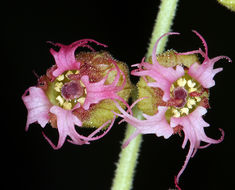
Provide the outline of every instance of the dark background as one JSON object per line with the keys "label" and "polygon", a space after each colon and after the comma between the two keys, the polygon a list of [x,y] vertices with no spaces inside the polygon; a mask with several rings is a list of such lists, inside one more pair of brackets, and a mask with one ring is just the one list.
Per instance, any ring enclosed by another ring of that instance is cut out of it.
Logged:
{"label": "dark background", "polygon": [[[158,11],[159,1],[139,1],[132,3],[124,1],[110,1],[106,3],[102,1],[79,1],[75,3],[68,1],[58,1],[51,5],[34,1],[33,2],[18,6],[12,3],[3,17],[3,27],[4,35],[0,37],[3,45],[1,67],[2,65],[1,100],[2,109],[1,140],[1,189],[36,190],[65,190],[69,189],[84,190],[98,189],[105,190],[110,189],[125,127],[116,125],[103,139],[84,146],[77,146],[67,143],[58,151],[53,150],[43,137],[41,133],[43,129],[37,124],[32,124],[28,132],[24,132],[27,114],[26,109],[21,99],[22,95],[27,88],[36,84],[36,78],[32,71],[41,75],[55,62],[49,52],[50,45],[46,41],[58,42],[68,44],[79,39],[90,38],[109,45],[108,49],[114,57],[131,65],[141,61],[146,52],[155,17]],[[225,70],[216,76],[216,85],[211,90],[210,104],[213,109],[208,110],[205,120],[212,125],[205,132],[212,138],[219,138],[220,134],[218,128],[223,128],[225,132],[225,139],[221,144],[213,145],[206,149],[199,150],[194,158],[189,163],[181,178],[180,184],[182,188],[188,190],[201,189],[205,190],[226,189],[235,189],[234,176],[234,134],[234,64],[223,60],[217,63],[216,67],[222,66]],[[209,1],[201,0],[193,1],[181,0],[179,5],[172,31],[181,32],[181,36],[171,37],[167,47],[182,51],[187,51],[203,47],[200,41],[190,30],[194,29],[201,33],[208,43],[210,57],[221,55],[226,55],[235,61],[235,29],[234,25],[235,13],[221,6],[215,1]],[[151,135],[145,135],[141,150],[133,190],[152,189],[166,190],[174,187],[173,179],[182,166],[188,149],[182,150],[181,145],[183,139],[176,135],[167,140]],[[56,138],[56,131],[47,126],[46,132]],[[137,81],[134,76],[132,81]]]}

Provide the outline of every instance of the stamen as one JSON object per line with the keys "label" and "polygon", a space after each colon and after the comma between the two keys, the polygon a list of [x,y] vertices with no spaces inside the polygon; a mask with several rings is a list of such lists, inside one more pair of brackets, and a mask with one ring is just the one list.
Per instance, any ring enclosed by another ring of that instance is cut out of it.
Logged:
{"label": "stamen", "polygon": [[194,92],[198,89],[196,88],[190,88],[188,92],[190,93],[193,92]]}
{"label": "stamen", "polygon": [[196,104],[196,101],[193,99],[189,98],[187,103],[187,107],[190,109],[192,108],[192,106]]}
{"label": "stamen", "polygon": [[174,109],[172,109],[173,115],[174,113],[173,117],[180,117],[180,112],[178,110]]}
{"label": "stamen", "polygon": [[192,82],[192,80],[188,80],[187,83],[187,85],[191,88],[192,88],[197,84],[194,82]]}
{"label": "stamen", "polygon": [[201,101],[201,98],[199,97],[195,97],[196,101],[199,102]]}
{"label": "stamen", "polygon": [[170,92],[172,92],[173,91],[175,87],[174,88],[174,84],[172,84],[170,88]]}
{"label": "stamen", "polygon": [[56,84],[55,82],[55,86],[54,89],[58,92],[60,92],[63,85],[63,83],[61,82],[57,82]]}
{"label": "stamen", "polygon": [[77,102],[78,102],[82,105],[83,105],[85,101],[85,97],[82,97],[78,99]]}
{"label": "stamen", "polygon": [[188,101],[187,106],[189,109],[192,109],[192,106]]}
{"label": "stamen", "polygon": [[191,105],[195,105],[196,104],[195,100],[190,98],[188,101]]}
{"label": "stamen", "polygon": [[67,110],[71,110],[72,106],[72,104],[71,103],[66,101],[65,103],[64,101],[63,108]]}
{"label": "stamen", "polygon": [[64,100],[60,95],[56,97],[56,99],[59,103],[61,107],[62,106],[64,102]]}
{"label": "stamen", "polygon": [[59,81],[65,80],[64,79],[64,75],[63,74],[57,77],[58,82]]}
{"label": "stamen", "polygon": [[73,72],[69,70],[65,75],[67,79],[68,78],[69,80],[69,75],[73,74]]}
{"label": "stamen", "polygon": [[187,79],[181,78],[177,80],[177,84],[181,87],[184,87],[187,81],[185,80]]}
{"label": "stamen", "polygon": [[189,113],[189,109],[187,108],[183,108],[180,110],[182,115],[184,112],[187,116]]}
{"label": "stamen", "polygon": [[81,80],[80,82],[81,86],[84,87],[85,87],[85,85]]}

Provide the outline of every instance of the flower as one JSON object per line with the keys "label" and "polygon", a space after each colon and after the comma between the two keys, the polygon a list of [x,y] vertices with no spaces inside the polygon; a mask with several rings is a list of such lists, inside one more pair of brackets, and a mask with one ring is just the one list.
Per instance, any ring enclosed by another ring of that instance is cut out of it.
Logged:
{"label": "flower", "polygon": [[[51,140],[43,133],[44,137],[55,150],[61,148],[68,136],[68,141],[78,145],[87,144],[91,141],[97,140],[104,136],[111,128],[115,120],[115,116],[112,111],[117,109],[113,100],[117,100],[123,108],[129,105],[125,102],[128,100],[132,86],[128,77],[128,70],[124,63],[114,60],[110,54],[106,52],[97,52],[87,43],[92,42],[105,47],[105,45],[90,39],[83,39],[68,45],[50,43],[60,48],[58,52],[51,48],[50,51],[54,58],[56,64],[46,71],[46,75],[41,76],[38,80],[38,85],[30,88],[26,90],[22,97],[23,102],[28,110],[28,115],[26,125],[26,131],[31,123],[38,122],[44,128],[48,122],[54,128],[58,128],[59,138],[57,145],[53,144]],[[75,126],[82,127],[93,127],[98,128],[87,137],[78,133]],[[79,47],[84,47],[89,48],[92,52],[81,52],[75,55],[75,50]],[[98,135],[99,131],[106,129],[103,133]]]}
{"label": "flower", "polygon": [[[219,56],[209,60],[207,44],[201,35],[197,32],[193,31],[202,41],[205,48],[205,53],[201,49],[183,53],[178,53],[172,50],[166,52],[157,56],[157,58],[155,55],[158,43],[165,35],[177,35],[180,33],[167,33],[161,36],[157,41],[153,49],[152,56],[147,63],[143,59],[141,63],[133,65],[138,67],[130,73],[133,75],[141,77],[137,85],[138,89],[139,99],[134,104],[138,103],[139,109],[144,112],[143,116],[146,120],[139,120],[135,118],[130,114],[117,105],[121,113],[121,114],[115,113],[136,128],[136,130],[124,144],[126,147],[130,141],[139,134],[155,134],[158,136],[162,136],[167,139],[173,134],[177,134],[181,135],[182,130],[184,133],[184,140],[182,146],[184,149],[188,141],[190,142],[190,146],[184,165],[176,177],[175,183],[177,188],[179,188],[178,183],[181,175],[187,166],[189,159],[195,155],[197,149],[207,147],[211,144],[216,144],[221,142],[224,137],[224,133],[222,129],[220,129],[222,134],[220,139],[217,140],[207,137],[204,131],[204,127],[208,127],[210,125],[204,121],[203,117],[206,113],[209,106],[209,88],[215,85],[214,76],[223,69],[221,68],[214,69],[214,64],[220,59],[224,58],[231,62],[230,58],[223,56]],[[196,55],[196,54],[200,54],[205,60],[200,64]],[[201,142],[208,143],[204,146],[201,146]]]}

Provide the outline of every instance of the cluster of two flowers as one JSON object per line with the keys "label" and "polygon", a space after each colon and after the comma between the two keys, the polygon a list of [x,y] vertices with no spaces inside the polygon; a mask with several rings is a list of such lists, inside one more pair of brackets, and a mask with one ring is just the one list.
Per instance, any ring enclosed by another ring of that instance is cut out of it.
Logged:
{"label": "cluster of two flowers", "polygon": [[[50,139],[43,133],[44,136],[54,149],[59,149],[64,143],[66,139],[70,142],[74,144],[82,145],[101,138],[111,129],[115,120],[116,116],[120,116],[125,121],[131,124],[136,130],[124,144],[123,147],[127,146],[131,140],[135,138],[138,134],[154,134],[168,138],[174,134],[184,132],[184,139],[182,147],[184,149],[189,139],[190,147],[184,164],[176,178],[176,186],[190,158],[194,156],[198,148],[204,148],[222,141],[224,136],[223,130],[221,128],[222,136],[218,141],[207,137],[203,128],[210,125],[203,120],[202,116],[206,113],[209,106],[208,99],[209,93],[208,89],[215,85],[213,78],[222,68],[213,69],[214,63],[220,59],[225,58],[231,61],[228,57],[220,56],[209,60],[207,44],[200,34],[195,31],[194,32],[202,41],[205,48],[205,53],[201,49],[183,53],[178,53],[174,51],[169,51],[156,56],[156,50],[158,42],[165,36],[179,33],[168,33],[161,36],[156,43],[153,50],[151,58],[145,62],[144,58],[140,64],[132,65],[138,68],[134,70],[130,74],[141,77],[137,85],[139,99],[130,106],[126,103],[133,87],[128,76],[128,69],[125,64],[116,60],[108,53],[104,51],[98,53],[87,43],[92,42],[105,47],[107,46],[90,39],[79,40],[67,46],[60,44],[53,44],[60,47],[58,52],[53,49],[49,50],[55,59],[56,64],[47,70],[46,74],[38,79],[38,85],[34,87],[30,87],[24,94],[22,98],[28,110],[28,114],[26,131],[31,123],[37,122],[44,128],[49,121],[51,126],[58,129],[59,135],[58,145],[54,145]],[[84,136],[78,133],[75,126],[82,127],[92,127],[97,128],[89,136]],[[139,120],[132,115],[131,108],[137,103],[139,108],[143,112],[144,120]],[[75,50],[79,47],[89,48],[91,52],[81,52],[75,55]],[[200,54],[204,59],[201,65],[196,54]],[[207,143],[207,145],[201,146],[201,142]],[[127,111],[123,110],[127,107]]]}

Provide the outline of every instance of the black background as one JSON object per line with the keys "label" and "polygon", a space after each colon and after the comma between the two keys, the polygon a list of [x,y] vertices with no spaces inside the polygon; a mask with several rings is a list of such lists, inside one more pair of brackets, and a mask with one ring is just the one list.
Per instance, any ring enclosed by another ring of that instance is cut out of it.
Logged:
{"label": "black background", "polygon": [[[91,38],[108,45],[108,49],[114,57],[130,65],[140,62],[146,51],[153,25],[160,1],[136,1],[132,3],[125,1],[111,1],[107,3],[102,1],[79,1],[75,3],[68,1],[58,1],[53,4],[44,3],[34,2],[18,6],[12,3],[3,17],[3,26],[4,36],[0,36],[3,46],[1,66],[1,103],[2,107],[1,132],[1,189],[36,190],[65,190],[69,189],[84,190],[97,189],[106,190],[110,189],[125,127],[116,125],[103,139],[84,146],[77,146],[67,143],[59,150],[54,151],[41,135],[42,128],[37,124],[32,124],[28,132],[24,131],[26,121],[27,111],[21,99],[22,95],[27,88],[36,84],[36,78],[32,72],[33,70],[41,76],[54,62],[53,58],[48,51],[51,46],[46,43],[47,40],[66,44],[85,38]],[[216,85],[211,90],[210,103],[212,107],[204,119],[212,126],[205,131],[211,138],[219,138],[220,134],[218,128],[223,128],[225,132],[225,140],[220,144],[198,151],[195,157],[191,159],[185,171],[181,177],[180,184],[182,188],[187,190],[200,189],[206,190],[225,189],[235,189],[233,170],[234,166],[234,89],[234,64],[223,60],[217,63],[216,67],[222,66],[224,70],[215,77]],[[235,13],[221,6],[215,1],[206,1],[202,0],[192,1],[182,0],[179,4],[172,31],[181,32],[180,36],[170,38],[167,48],[173,48],[179,51],[187,51],[203,47],[200,41],[190,30],[194,29],[201,33],[208,43],[210,57],[221,55],[226,55],[235,61],[235,29],[234,25]],[[145,135],[141,150],[133,190],[152,189],[166,190],[174,187],[173,179],[183,164],[188,148],[182,150],[181,146],[183,138],[174,135],[169,139],[158,138],[154,135]],[[56,131],[47,126],[46,132],[56,138]],[[132,76],[133,81],[138,80]]]}

